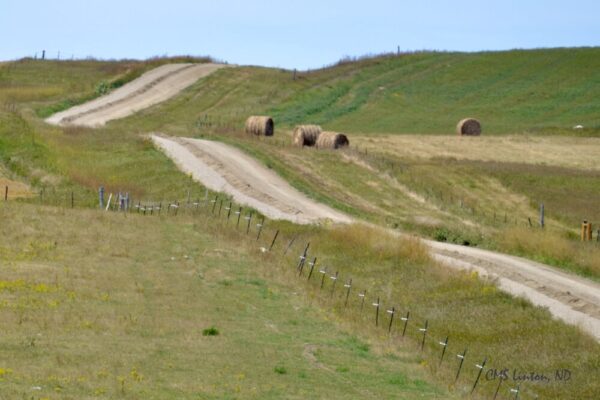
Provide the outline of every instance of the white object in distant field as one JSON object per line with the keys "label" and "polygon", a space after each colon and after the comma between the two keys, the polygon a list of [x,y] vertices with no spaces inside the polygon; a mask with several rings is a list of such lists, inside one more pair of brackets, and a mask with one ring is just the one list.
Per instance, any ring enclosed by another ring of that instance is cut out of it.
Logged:
{"label": "white object in distant field", "polygon": [[581,125],[576,125],[572,128],[575,129],[579,130],[577,129],[582,129],[585,128]]}

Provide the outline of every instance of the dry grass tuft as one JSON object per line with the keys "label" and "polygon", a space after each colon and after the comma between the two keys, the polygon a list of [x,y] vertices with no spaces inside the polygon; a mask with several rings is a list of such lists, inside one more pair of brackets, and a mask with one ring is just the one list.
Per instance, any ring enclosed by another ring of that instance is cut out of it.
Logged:
{"label": "dry grass tuft", "polygon": [[34,194],[30,187],[25,183],[5,178],[0,175],[0,180],[1,200],[3,201],[4,199],[6,187],[8,187],[8,199],[26,198],[34,196]]}
{"label": "dry grass tuft", "polygon": [[384,231],[378,228],[359,224],[350,225],[337,227],[331,230],[332,239],[344,247],[350,248],[354,251],[363,248],[370,253],[376,254],[379,259],[395,259],[407,261],[418,264],[424,264],[432,262],[428,249],[417,237],[399,237]]}

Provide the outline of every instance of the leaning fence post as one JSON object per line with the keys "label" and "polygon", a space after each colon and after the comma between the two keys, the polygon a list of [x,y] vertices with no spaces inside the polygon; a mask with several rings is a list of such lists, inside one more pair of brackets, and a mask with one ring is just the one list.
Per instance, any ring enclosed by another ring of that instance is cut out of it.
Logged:
{"label": "leaning fence post", "polygon": [[457,372],[455,379],[455,383],[458,379],[463,365],[466,355],[467,351],[466,347],[462,354],[457,354],[457,358],[461,359],[460,360]]}
{"label": "leaning fence post", "polygon": [[273,238],[269,247],[269,252],[271,251],[274,245],[279,234],[279,230],[277,230]]}
{"label": "leaning fence post", "polygon": [[449,337],[450,336],[446,336],[446,338],[444,342],[439,342],[440,345],[443,346],[442,352],[441,354],[439,366],[440,364],[440,367],[443,361],[446,350],[448,345]]}
{"label": "leaning fence post", "polygon": [[259,224],[257,224],[258,230],[257,236],[256,240],[258,241],[260,237],[264,223],[265,219],[264,216]]}
{"label": "leaning fence post", "polygon": [[391,310],[387,310],[387,313],[390,314],[390,320],[388,328],[388,333],[391,333],[392,326],[395,312],[395,307],[392,307]]}
{"label": "leaning fence post", "polygon": [[405,335],[406,331],[410,316],[410,311],[407,311],[407,312],[406,316],[401,318],[402,321],[404,321],[404,325],[402,335],[403,338]]}
{"label": "leaning fence post", "polygon": [[218,195],[216,195],[214,200],[212,200],[210,201],[214,204],[213,205],[211,213],[212,213],[213,215],[215,210],[218,197]]}
{"label": "leaning fence post", "polygon": [[244,218],[248,221],[247,226],[246,234],[250,233],[249,232],[251,222],[253,214],[253,213],[251,210],[250,213]]}
{"label": "leaning fence post", "polygon": [[473,387],[471,391],[471,395],[475,390],[482,374],[484,368],[487,361],[487,356],[483,361],[481,365],[480,364],[476,364],[476,366],[479,370],[477,377],[474,383]]}
{"label": "leaning fence post", "polygon": [[232,203],[230,200],[229,205],[226,209],[228,211],[227,214],[227,225],[230,218],[232,207]]}
{"label": "leaning fence post", "polygon": [[240,206],[238,211],[235,212],[236,215],[237,213],[237,220],[236,229],[240,228],[239,227],[240,220],[242,212],[242,207]]}
{"label": "leaning fence post", "polygon": [[223,199],[220,199],[219,205],[218,216],[220,218],[223,202]]}
{"label": "leaning fence post", "polygon": [[7,201],[8,197],[8,185],[6,185],[5,188],[5,193],[4,200]]}
{"label": "leaning fence post", "polygon": [[288,244],[288,245],[284,251],[283,254],[285,256],[295,241],[297,237],[297,235],[295,235],[290,241]]}
{"label": "leaning fence post", "polygon": [[543,228],[544,228],[545,224],[545,210],[544,205],[542,202],[540,205],[540,227]]}
{"label": "leaning fence post", "polygon": [[309,275],[308,273],[307,281],[309,281],[313,273],[314,268],[316,264],[317,258],[318,257],[314,257],[312,262],[309,262],[310,268]]}
{"label": "leaning fence post", "polygon": [[297,266],[297,270],[300,270],[301,273],[301,268],[302,268],[305,262],[307,255],[308,250],[310,246],[310,242],[308,242],[304,250],[299,259],[299,261]]}
{"label": "leaning fence post", "polygon": [[498,385],[494,394],[493,400],[496,400],[502,384],[504,380],[502,376],[500,376]]}

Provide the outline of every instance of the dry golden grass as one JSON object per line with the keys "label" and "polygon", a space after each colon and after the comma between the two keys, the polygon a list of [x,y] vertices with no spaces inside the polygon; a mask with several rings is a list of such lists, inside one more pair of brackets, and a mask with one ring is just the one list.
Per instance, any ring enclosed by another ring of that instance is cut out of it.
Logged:
{"label": "dry golden grass", "polygon": [[34,196],[34,194],[30,187],[26,184],[22,182],[12,180],[4,177],[0,175],[0,188],[1,192],[2,200],[4,200],[5,193],[5,189],[8,185],[8,199],[26,198]]}
{"label": "dry golden grass", "polygon": [[453,158],[460,160],[487,161],[536,164],[556,166],[589,170],[600,170],[598,159],[600,152],[600,138],[565,137],[553,136],[501,136],[492,137],[486,136],[474,137],[411,135],[389,135],[385,136],[356,137],[354,141],[361,149],[366,148],[372,151],[381,152],[398,157],[413,159]]}
{"label": "dry golden grass", "polygon": [[518,227],[507,229],[500,232],[498,240],[503,249],[507,249],[514,253],[527,255],[536,254],[539,261],[552,264],[558,264],[568,269],[570,269],[589,277],[596,277],[600,276],[600,244],[596,242],[580,242],[555,231],[549,230],[531,229],[523,227]]}
{"label": "dry golden grass", "polygon": [[416,237],[399,237],[376,227],[369,226],[362,224],[354,224],[349,226],[338,226],[332,229],[331,234],[331,239],[353,248],[364,248],[374,252],[381,259],[386,259],[395,258],[405,260],[412,263],[424,264],[432,261],[427,247]]}

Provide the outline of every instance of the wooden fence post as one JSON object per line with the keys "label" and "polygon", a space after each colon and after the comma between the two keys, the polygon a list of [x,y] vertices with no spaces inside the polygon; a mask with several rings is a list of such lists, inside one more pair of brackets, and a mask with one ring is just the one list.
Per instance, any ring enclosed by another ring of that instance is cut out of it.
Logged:
{"label": "wooden fence post", "polygon": [[297,267],[297,271],[298,269],[301,273],[301,268],[303,268],[307,255],[308,250],[310,246],[310,242],[308,242],[304,250],[299,259],[299,260]]}
{"label": "wooden fence post", "polygon": [[352,285],[352,278],[348,279],[350,280],[343,286],[348,289],[347,290],[344,307],[346,308],[348,303],[350,293]]}
{"label": "wooden fence post", "polygon": [[395,307],[391,307],[393,308],[391,310],[387,310],[387,313],[390,314],[390,320],[388,328],[388,333],[391,333],[392,326],[395,312]]}
{"label": "wooden fence post", "polygon": [[258,241],[260,237],[264,224],[265,219],[264,216],[259,224],[257,224],[258,231],[256,240]]}
{"label": "wooden fence post", "polygon": [[317,258],[318,257],[314,257],[312,262],[309,263],[310,267],[310,270],[307,279],[307,281],[309,281],[313,273],[314,268],[316,264]]}
{"label": "wooden fence post", "polygon": [[279,234],[279,230],[277,230],[273,238],[269,248],[269,252],[271,251],[274,245]]}
{"label": "wooden fence post", "polygon": [[230,218],[232,207],[232,203],[230,200],[229,205],[226,209],[228,211],[227,214],[227,225]]}
{"label": "wooden fence post", "polygon": [[253,216],[253,212],[251,211],[245,218],[247,219],[248,223],[247,222],[247,227],[246,234],[250,233],[249,232],[251,221]]}
{"label": "wooden fence post", "polygon": [[359,298],[361,298],[360,314],[361,312],[361,315],[364,307],[364,304],[366,296],[366,290],[362,291],[364,292],[358,294]]}
{"label": "wooden fence post", "polygon": [[375,324],[377,327],[378,325],[378,321],[380,305],[380,299],[378,296],[376,303],[372,303],[372,305],[376,307]]}
{"label": "wooden fence post", "polygon": [[213,215],[216,207],[218,196],[219,195],[216,195],[214,200],[211,200],[211,202],[213,203],[212,212]]}
{"label": "wooden fence post", "polygon": [[333,298],[336,285],[338,279],[338,275],[339,273],[337,270],[334,276],[330,276],[330,280],[331,278],[333,281],[330,297],[331,298]]}
{"label": "wooden fence post", "polygon": [[423,336],[421,344],[421,351],[423,351],[427,332],[428,330],[428,320],[425,321],[425,325],[424,327],[419,329],[419,331],[423,332]]}
{"label": "wooden fence post", "polygon": [[100,186],[99,189],[99,207],[102,209],[104,206],[104,192],[105,190],[103,186]]}

